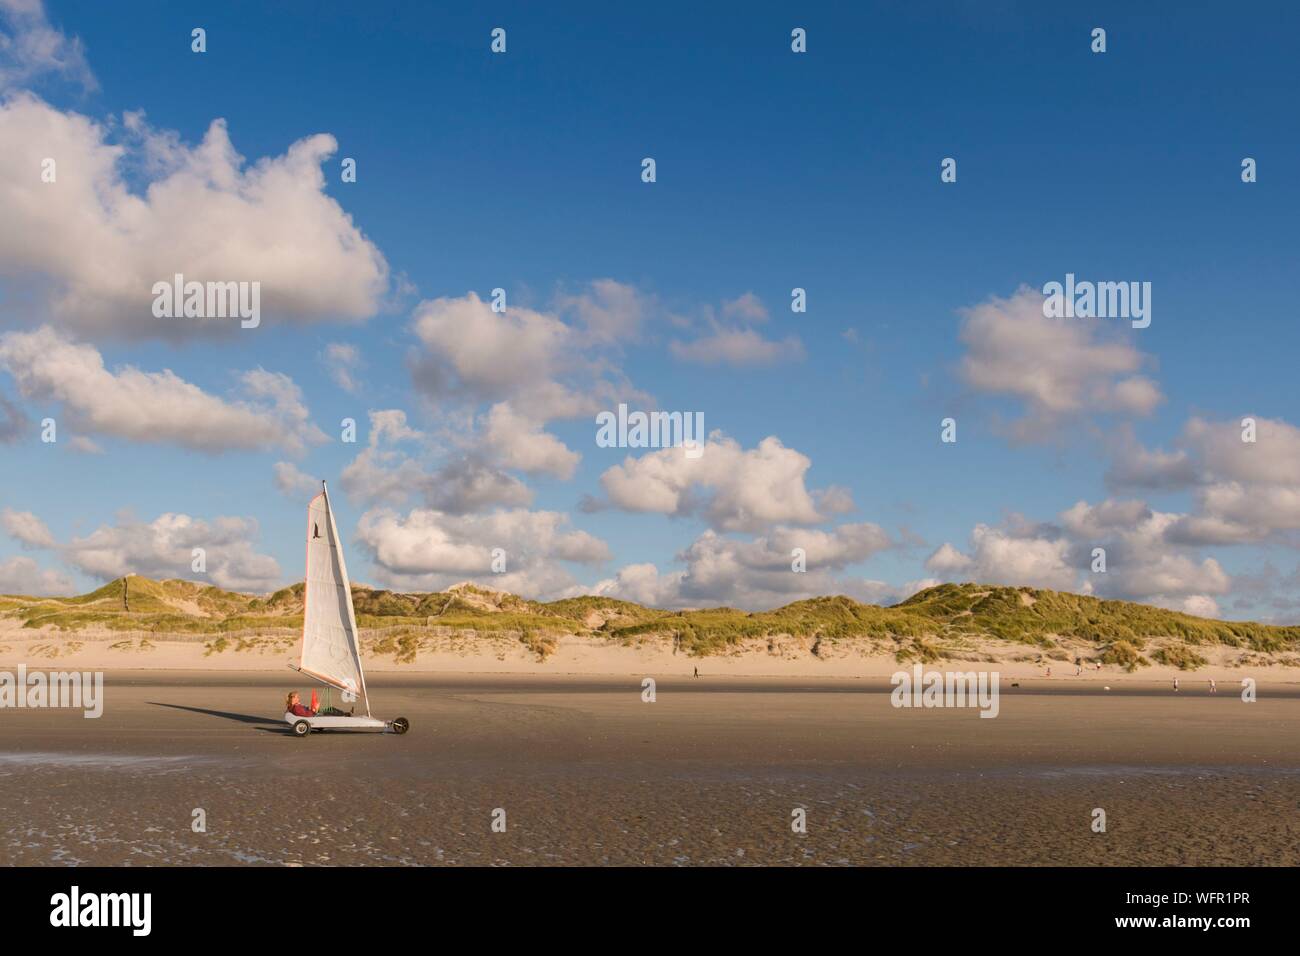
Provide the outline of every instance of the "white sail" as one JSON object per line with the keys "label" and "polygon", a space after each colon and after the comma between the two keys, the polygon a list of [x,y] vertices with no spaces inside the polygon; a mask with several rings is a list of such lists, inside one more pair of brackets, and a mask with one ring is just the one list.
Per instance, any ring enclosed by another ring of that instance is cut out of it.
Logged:
{"label": "white sail", "polygon": [[363,701],[368,716],[369,708],[360,656],[355,615],[348,576],[327,492],[324,488],[311,502],[308,508],[303,636],[299,668],[301,672],[359,696]]}

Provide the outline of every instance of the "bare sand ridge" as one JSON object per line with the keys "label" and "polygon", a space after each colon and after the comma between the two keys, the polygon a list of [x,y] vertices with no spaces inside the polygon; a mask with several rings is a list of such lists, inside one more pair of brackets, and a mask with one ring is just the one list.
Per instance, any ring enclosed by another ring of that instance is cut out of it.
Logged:
{"label": "bare sand ridge", "polygon": [[[639,677],[375,674],[371,681],[376,714],[411,718],[406,737],[336,734],[294,739],[280,718],[282,693],[295,685],[293,673],[119,671],[108,674],[104,717],[91,721],[72,711],[0,710],[0,856],[15,864],[680,864],[1295,865],[1300,862],[1300,699],[1296,686],[1260,682],[1258,703],[1244,704],[1235,689],[1174,691],[1163,682],[1041,682],[1004,687],[997,719],[979,719],[977,710],[901,710],[890,706],[887,681],[659,677],[656,702],[644,703]],[[807,810],[808,833],[791,832],[791,811]],[[1091,831],[1094,807],[1106,811],[1107,833]],[[207,833],[191,831],[193,809],[206,811]],[[490,830],[495,808],[506,810],[507,832]]]}

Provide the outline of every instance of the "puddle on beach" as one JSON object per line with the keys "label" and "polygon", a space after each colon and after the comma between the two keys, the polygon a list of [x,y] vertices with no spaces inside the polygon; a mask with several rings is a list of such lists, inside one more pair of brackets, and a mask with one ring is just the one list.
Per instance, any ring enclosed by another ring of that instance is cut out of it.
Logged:
{"label": "puddle on beach", "polygon": [[155,770],[159,771],[180,770],[199,764],[207,765],[213,762],[212,758],[193,756],[150,756],[47,752],[23,752],[9,751],[0,753],[0,769],[20,768],[43,769],[140,770]]}

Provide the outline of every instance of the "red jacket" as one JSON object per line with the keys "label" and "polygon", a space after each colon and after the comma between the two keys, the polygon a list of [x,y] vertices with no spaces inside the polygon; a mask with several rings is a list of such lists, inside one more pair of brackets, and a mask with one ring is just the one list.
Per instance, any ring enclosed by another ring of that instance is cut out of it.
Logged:
{"label": "red jacket", "polygon": [[296,716],[307,717],[314,716],[316,713],[300,703],[291,707],[289,712]]}

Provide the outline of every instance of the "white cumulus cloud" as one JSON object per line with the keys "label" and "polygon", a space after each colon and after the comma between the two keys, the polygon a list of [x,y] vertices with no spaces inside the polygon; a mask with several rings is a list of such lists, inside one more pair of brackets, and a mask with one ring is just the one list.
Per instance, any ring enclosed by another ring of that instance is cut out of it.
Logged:
{"label": "white cumulus cloud", "polygon": [[[635,458],[630,456],[602,474],[600,481],[610,503],[623,510],[681,516],[698,515],[721,531],[760,531],[773,524],[816,524],[825,520],[804,480],[812,462],[806,455],[785,446],[774,435],[761,440],[756,448],[745,450],[735,441],[714,433],[704,444],[702,456],[690,458],[682,447],[664,448]],[[841,512],[852,505],[845,490],[836,488],[833,495],[822,499],[828,511]]]}
{"label": "white cumulus cloud", "polygon": [[1031,441],[1059,437],[1060,426],[1104,412],[1138,417],[1150,414],[1164,398],[1155,382],[1140,373],[1148,359],[1119,332],[1109,330],[1102,320],[1044,318],[1042,294],[1024,286],[1008,299],[996,297],[964,311],[960,337],[966,348],[959,368],[964,381],[977,392],[1009,397],[1020,404],[1024,413],[1010,424],[1010,432],[1016,440]]}
{"label": "white cumulus cloud", "polygon": [[[106,125],[74,113],[60,111],[30,94],[17,93],[0,104],[0,237],[0,276],[42,299],[41,316],[92,337],[118,336],[181,339],[218,331],[237,333],[238,320],[159,318],[153,314],[154,285],[182,274],[188,282],[259,282],[263,326],[281,321],[362,320],[376,313],[389,286],[385,259],[326,190],[321,164],[338,148],[333,136],[318,133],[293,143],[284,154],[249,164],[235,151],[223,120],[214,120],[200,144],[185,146],[175,133],[151,130],[140,114],[127,114],[122,122]],[[54,160],[55,182],[41,181],[46,159]]]}
{"label": "white cumulus cloud", "polygon": [[0,336],[0,366],[12,375],[24,399],[58,403],[71,428],[148,443],[168,443],[208,452],[276,448],[297,452],[327,439],[311,422],[299,388],[288,376],[259,369],[248,370],[240,378],[241,399],[225,400],[209,394],[170,371],[148,372],[129,366],[108,370],[99,351],[47,326],[30,332],[11,332]]}

